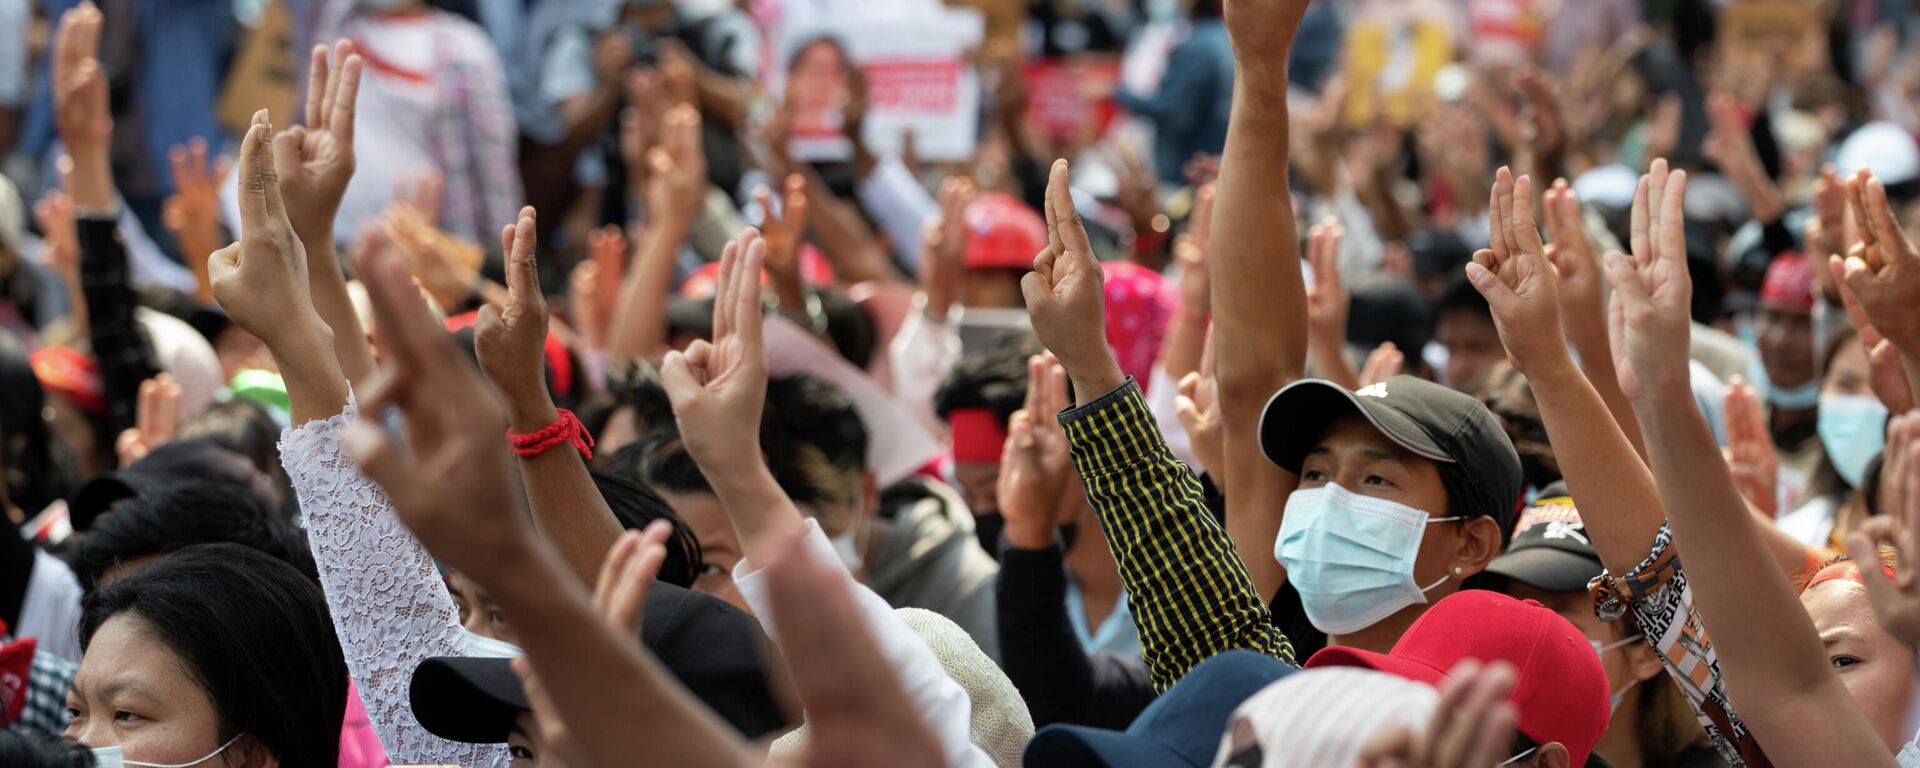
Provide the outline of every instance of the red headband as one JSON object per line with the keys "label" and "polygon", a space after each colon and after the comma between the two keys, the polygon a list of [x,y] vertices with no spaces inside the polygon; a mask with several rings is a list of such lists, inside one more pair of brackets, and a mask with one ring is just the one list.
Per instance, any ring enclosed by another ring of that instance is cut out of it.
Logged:
{"label": "red headband", "polygon": [[998,463],[1007,437],[1007,427],[993,409],[984,407],[958,408],[948,414],[955,461],[967,463]]}
{"label": "red headband", "polygon": [[[1848,581],[1865,585],[1857,561],[1848,560],[1833,563],[1820,570],[1809,580],[1806,589],[1810,589],[1819,584],[1830,581]],[[1897,577],[1894,568],[1882,565],[1883,569],[1889,580]]]}

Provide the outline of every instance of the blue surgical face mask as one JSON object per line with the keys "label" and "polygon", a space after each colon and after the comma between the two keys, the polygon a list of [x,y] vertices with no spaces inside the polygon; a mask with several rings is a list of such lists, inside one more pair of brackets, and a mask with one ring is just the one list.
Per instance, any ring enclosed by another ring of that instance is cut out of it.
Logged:
{"label": "blue surgical face mask", "polygon": [[199,759],[187,763],[167,764],[128,760],[124,758],[122,747],[93,748],[96,768],[121,768],[126,765],[141,768],[190,768],[206,762],[220,755],[239,739],[238,734],[212,752]]}
{"label": "blue surgical face mask", "polygon": [[1413,577],[1414,564],[1427,524],[1466,519],[1462,517],[1433,518],[1418,509],[1387,500],[1356,495],[1334,483],[1322,487],[1295,491],[1287,501],[1282,530],[1275,544],[1275,557],[1287,571],[1287,578],[1301,595],[1304,610],[1314,627],[1331,635],[1343,635],[1364,629],[1408,606],[1427,603],[1425,593],[1448,581],[1447,575],[1423,588]]}
{"label": "blue surgical face mask", "polygon": [[1862,485],[1867,466],[1883,449],[1888,410],[1876,397],[1869,395],[1826,395],[1818,398],[1817,431],[1830,461],[1837,472],[1849,485],[1857,488]]}
{"label": "blue surgical face mask", "polygon": [[1820,380],[1816,377],[1800,385],[1783,388],[1773,383],[1765,372],[1765,366],[1756,357],[1748,369],[1747,377],[1764,400],[1775,407],[1792,411],[1813,409],[1819,402]]}

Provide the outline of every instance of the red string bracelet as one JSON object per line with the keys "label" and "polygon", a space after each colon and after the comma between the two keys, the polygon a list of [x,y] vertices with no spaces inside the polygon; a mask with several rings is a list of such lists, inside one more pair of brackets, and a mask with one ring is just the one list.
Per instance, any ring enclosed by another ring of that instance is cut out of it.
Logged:
{"label": "red string bracelet", "polygon": [[516,433],[509,427],[507,438],[515,454],[523,458],[534,457],[562,444],[570,442],[585,459],[591,460],[594,440],[574,414],[566,409],[557,409],[558,417],[554,422],[538,430],[528,433]]}

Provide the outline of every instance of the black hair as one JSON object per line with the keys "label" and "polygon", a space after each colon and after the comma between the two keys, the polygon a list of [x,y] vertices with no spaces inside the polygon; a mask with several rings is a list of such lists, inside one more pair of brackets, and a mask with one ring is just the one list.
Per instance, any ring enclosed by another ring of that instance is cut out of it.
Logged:
{"label": "black hair", "polygon": [[91,750],[69,738],[14,730],[0,731],[0,764],[12,768],[93,768],[97,763]]}
{"label": "black hair", "polygon": [[666,543],[666,556],[656,577],[660,581],[690,589],[702,569],[702,552],[697,538],[692,531],[652,489],[628,475],[590,468],[589,473],[601,495],[624,529],[641,530],[657,520],[666,520],[672,527],[672,533]]}
{"label": "black hair", "polygon": [[965,354],[944,379],[934,396],[934,412],[945,421],[954,411],[969,408],[987,408],[993,411],[1001,424],[1007,424],[1014,412],[1024,407],[1028,380],[1028,358],[1043,351],[1037,340],[1029,331],[1004,331],[997,334],[979,350]]}
{"label": "black hair", "polygon": [[331,768],[337,764],[349,674],[319,585],[279,559],[233,543],[190,546],[112,585],[87,595],[79,631],[83,651],[108,620],[124,615],[139,620],[178,657],[210,698],[218,718],[219,740],[244,734],[259,742],[287,768]]}
{"label": "black hair", "polygon": [[[1492,316],[1490,306],[1484,296],[1467,280],[1463,272],[1451,278],[1435,302],[1433,308],[1433,327],[1437,329],[1442,319],[1454,313],[1469,312],[1492,323]],[[1417,350],[1402,350],[1411,354],[1417,354]]]}
{"label": "black hair", "polygon": [[1563,478],[1529,381],[1503,360],[1493,366],[1477,397],[1497,418],[1501,427],[1513,445],[1521,463],[1523,484],[1535,489],[1542,489]]}
{"label": "black hair", "polygon": [[583,426],[597,438],[601,437],[616,412],[625,407],[632,407],[636,433],[643,435],[674,423],[671,405],[654,365],[644,360],[627,360],[613,363],[607,371],[607,394],[590,400],[579,415]]}
{"label": "black hair", "polygon": [[33,515],[70,493],[79,480],[76,462],[70,448],[56,437],[43,416],[46,400],[46,393],[33,371],[24,345],[9,331],[0,330],[0,492],[28,515]]}
{"label": "black hair", "polygon": [[851,399],[837,386],[811,376],[797,375],[770,379],[760,438],[775,477],[796,503],[826,503],[851,501],[859,492],[859,477],[866,467],[869,433]]}
{"label": "black hair", "polygon": [[265,508],[255,494],[226,483],[214,481],[185,481],[148,490],[118,502],[74,538],[70,551],[71,565],[85,590],[97,590],[102,575],[116,566],[136,559],[178,552],[196,545],[223,543],[241,546],[283,562],[317,583],[316,568],[299,530],[282,519],[277,511]]}
{"label": "black hair", "polygon": [[[771,472],[783,491],[797,504],[820,505],[852,501],[860,491],[860,477],[866,466],[868,433],[850,399],[838,387],[808,376],[790,376],[771,379],[760,431],[761,446]],[[631,472],[647,485],[671,493],[712,493],[711,486],[685,448],[675,424],[669,422],[616,453],[612,464],[621,471]]]}
{"label": "black hair", "polygon": [[182,439],[204,438],[221,447],[247,458],[255,468],[271,480],[282,498],[290,500],[288,512],[296,511],[297,507],[290,501],[295,497],[290,481],[282,465],[279,447],[280,427],[265,406],[250,400],[236,398],[225,402],[215,403],[181,427],[178,437]]}

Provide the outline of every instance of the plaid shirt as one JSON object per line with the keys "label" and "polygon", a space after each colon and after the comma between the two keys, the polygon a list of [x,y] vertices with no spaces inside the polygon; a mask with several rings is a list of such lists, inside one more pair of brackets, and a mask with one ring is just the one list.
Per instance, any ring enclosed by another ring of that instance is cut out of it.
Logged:
{"label": "plaid shirt", "polygon": [[36,652],[33,658],[30,670],[26,704],[19,720],[14,727],[18,729],[56,735],[64,733],[68,720],[66,696],[79,666],[75,663],[45,652]]}
{"label": "plaid shirt", "polygon": [[1231,539],[1209,511],[1196,476],[1171,453],[1137,384],[1130,378],[1123,387],[1060,415],[1075,461],[1119,569],[1155,689],[1164,692],[1198,663],[1227,650],[1248,649],[1296,666],[1293,647],[1272,621],[1266,600],[1260,596]]}

